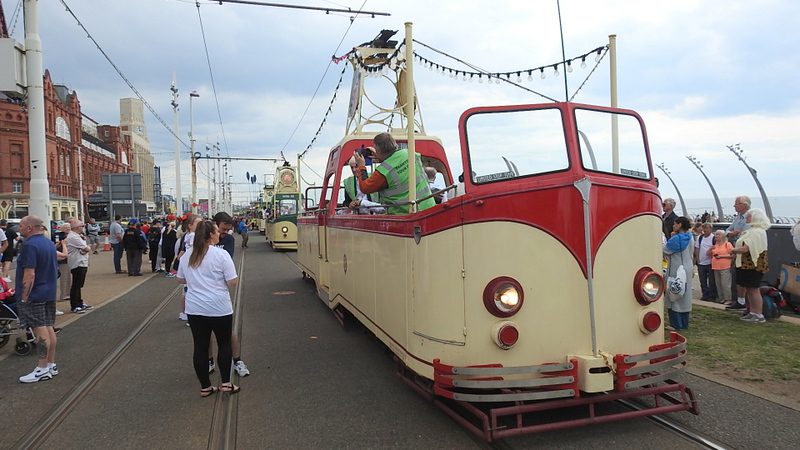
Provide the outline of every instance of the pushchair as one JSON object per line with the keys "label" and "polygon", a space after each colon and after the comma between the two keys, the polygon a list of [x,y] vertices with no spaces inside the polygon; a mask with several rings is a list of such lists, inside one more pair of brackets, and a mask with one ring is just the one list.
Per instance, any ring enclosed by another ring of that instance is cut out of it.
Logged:
{"label": "pushchair", "polygon": [[26,327],[22,327],[14,305],[14,289],[9,289],[5,281],[0,278],[0,310],[0,348],[6,345],[12,336],[16,336],[14,352],[18,355],[23,356],[30,354],[34,346],[35,338],[31,329]]}

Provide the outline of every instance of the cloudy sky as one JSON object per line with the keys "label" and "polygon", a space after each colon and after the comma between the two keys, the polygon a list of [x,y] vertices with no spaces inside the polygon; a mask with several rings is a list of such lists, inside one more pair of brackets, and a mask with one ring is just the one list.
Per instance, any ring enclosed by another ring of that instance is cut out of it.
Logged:
{"label": "cloudy sky", "polygon": [[[224,155],[274,157],[282,151],[292,160],[309,145],[325,114],[343,66],[330,64],[331,55],[341,55],[357,44],[370,40],[382,29],[402,30],[404,21],[414,22],[414,38],[492,72],[532,68],[562,60],[556,0],[470,1],[294,0],[295,4],[391,13],[388,17],[319,12],[203,1],[169,0],[64,0],[106,53],[170,127],[174,127],[169,86],[174,73],[180,92],[180,135],[188,142],[188,92],[195,90],[201,95],[193,101],[194,133],[199,146],[220,141]],[[561,0],[567,59],[607,43],[609,34],[617,34],[619,106],[637,110],[646,122],[654,163],[664,162],[685,199],[711,198],[710,188],[685,155],[696,156],[722,198],[743,193],[759,197],[753,180],[726,145],[740,143],[770,197],[799,195],[795,178],[800,172],[800,60],[796,53],[800,39],[794,30],[800,21],[800,3],[786,0],[644,2],[631,0],[605,1]],[[58,0],[39,2],[40,26],[45,65],[55,82],[76,90],[84,113],[100,123],[119,124],[118,98],[135,96]],[[546,102],[540,97],[509,85],[469,83],[417,67],[417,88],[427,132],[442,138],[456,173],[460,172],[457,120],[461,112],[471,106]],[[307,160],[316,171],[321,171],[329,149],[343,134],[351,69],[347,69],[338,99]],[[152,149],[163,174],[165,193],[174,185],[174,138],[150,112],[145,112]],[[574,100],[605,105],[609,103],[609,65],[606,57]],[[275,170],[269,162],[232,162],[235,199],[244,200],[250,195],[244,173],[255,173],[259,179]],[[550,75],[545,79],[523,77],[523,85],[563,101],[563,79]],[[454,61],[418,46],[417,52],[448,67],[465,68]],[[592,64],[570,74],[570,95],[588,74]],[[10,27],[17,0],[3,1]],[[203,24],[214,82],[212,86],[199,19]],[[189,170],[182,169],[184,195],[190,190]],[[674,187],[662,181],[663,196],[675,196]],[[21,18],[15,24],[14,37],[23,41]],[[309,169],[304,172],[309,182],[317,179]],[[183,167],[188,167],[188,151],[183,151]],[[200,183],[200,196],[205,197],[205,182]],[[698,200],[690,208],[709,206]]]}

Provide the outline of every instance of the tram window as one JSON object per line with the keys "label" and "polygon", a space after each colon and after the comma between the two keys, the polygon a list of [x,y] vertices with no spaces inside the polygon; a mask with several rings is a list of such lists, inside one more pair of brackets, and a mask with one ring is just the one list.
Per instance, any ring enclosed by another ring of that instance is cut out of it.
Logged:
{"label": "tram window", "polygon": [[[576,109],[575,113],[582,164],[585,169],[602,172],[611,173],[642,179],[650,179],[651,177],[641,124],[635,116],[583,109]],[[612,117],[616,118],[618,133],[618,164],[614,167],[614,159],[612,139]]]}
{"label": "tram window", "polygon": [[321,186],[317,187],[310,187],[306,189],[305,197],[304,198],[305,202],[304,207],[306,210],[313,209],[317,209],[319,206],[319,201],[322,191],[322,187]]}
{"label": "tram window", "polygon": [[470,162],[473,182],[478,184],[499,181],[569,169],[568,155],[563,128],[561,113],[558,109],[541,109],[539,110],[492,112],[474,114],[467,119],[466,128]]}
{"label": "tram window", "polygon": [[279,210],[279,214],[280,216],[296,214],[297,210],[297,200],[293,198],[291,199],[283,199],[279,200],[278,206]]}

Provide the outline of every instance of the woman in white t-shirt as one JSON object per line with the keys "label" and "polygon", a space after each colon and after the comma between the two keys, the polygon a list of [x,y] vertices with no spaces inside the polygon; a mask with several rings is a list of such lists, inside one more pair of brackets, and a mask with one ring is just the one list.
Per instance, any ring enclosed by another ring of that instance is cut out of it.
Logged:
{"label": "woman in white t-shirt", "polygon": [[[215,247],[219,240],[219,231],[215,223],[208,220],[197,223],[195,230],[193,246],[183,257],[178,269],[177,276],[178,283],[186,283],[185,309],[191,329],[194,343],[193,365],[201,386],[201,397],[206,397],[218,391],[236,393],[240,390],[239,386],[233,385],[230,380],[232,357],[231,341],[233,308],[228,288],[237,285],[238,279],[232,259],[224,249]],[[208,355],[211,332],[216,338],[218,351],[217,362],[220,368],[221,384],[218,388],[211,385],[208,367]]]}

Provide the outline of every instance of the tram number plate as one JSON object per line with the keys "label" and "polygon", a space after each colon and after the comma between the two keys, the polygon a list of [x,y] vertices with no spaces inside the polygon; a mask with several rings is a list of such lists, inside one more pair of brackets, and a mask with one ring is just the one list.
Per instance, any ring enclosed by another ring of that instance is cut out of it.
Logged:
{"label": "tram number plate", "polygon": [[505,171],[507,172],[502,172],[485,175],[478,176],[475,178],[475,182],[482,183],[494,181],[498,180],[514,178],[515,174],[510,171]]}
{"label": "tram number plate", "polygon": [[624,175],[631,176],[644,179],[647,179],[648,177],[647,173],[635,170],[621,168],[620,173]]}

